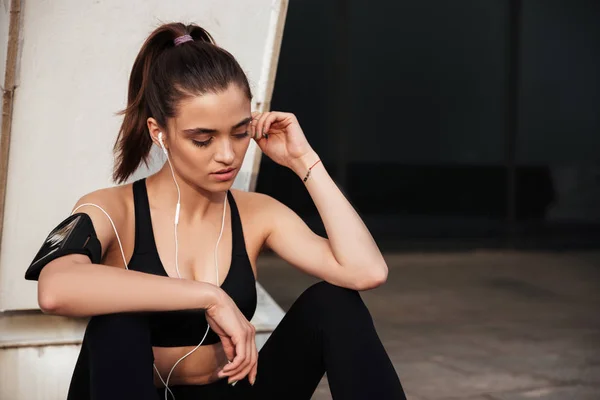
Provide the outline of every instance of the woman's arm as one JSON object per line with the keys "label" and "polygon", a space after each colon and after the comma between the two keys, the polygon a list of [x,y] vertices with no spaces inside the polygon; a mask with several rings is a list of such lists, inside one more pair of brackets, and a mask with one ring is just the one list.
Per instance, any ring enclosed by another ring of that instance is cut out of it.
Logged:
{"label": "woman's arm", "polygon": [[290,113],[271,111],[271,112],[254,112],[251,127],[252,136],[263,152],[274,161],[293,170],[302,180],[311,166],[315,165],[306,183],[306,187],[316,206],[326,229],[329,240],[315,235],[294,212],[282,204],[267,196],[265,210],[262,214],[268,221],[266,244],[288,262],[313,275],[337,285],[362,290],[373,288],[385,282],[388,270],[385,261],[374,240],[362,220],[330,177],[322,163],[315,164],[319,157],[308,143],[296,117]]}
{"label": "woman's arm", "polygon": [[75,254],[56,259],[42,269],[39,279],[38,299],[40,307],[45,313],[77,317],[124,312],[165,311],[188,309],[205,309],[208,323],[220,338],[227,358],[232,361],[223,375],[231,381],[241,379],[250,373],[251,382],[255,379],[257,354],[254,329],[227,294],[219,288],[211,284],[192,280],[163,277],[104,265],[91,264],[86,256]]}
{"label": "woman's arm", "polygon": [[[71,254],[56,259],[44,266],[38,279],[38,302],[42,310],[47,313],[68,316],[88,316],[121,312],[177,310],[182,309],[205,309],[215,304],[220,293],[217,287],[207,283],[163,277],[124,269],[124,265],[115,266],[92,264],[88,257],[80,254]],[[93,192],[81,198],[74,207],[89,203],[96,204],[106,211],[113,221],[118,232],[122,235],[125,231],[125,223],[129,220],[123,194],[123,188],[116,187]],[[107,251],[118,245],[115,232],[109,219],[101,210],[92,206],[84,206],[77,210],[90,216],[97,236],[102,248],[102,261],[106,258]]]}
{"label": "woman's arm", "polygon": [[[305,185],[317,209],[326,229],[332,253],[339,264],[358,276],[363,285],[369,287],[378,286],[386,281],[388,272],[387,265],[377,245],[368,229],[356,211],[331,178],[321,161],[312,168],[310,176]],[[304,178],[308,170],[319,158],[317,154],[313,153],[299,160],[291,167],[300,178]]]}
{"label": "woman's arm", "polygon": [[[358,290],[367,290],[378,286],[386,281],[388,270],[386,263],[372,236],[360,217],[336,185],[321,162],[312,167],[310,176],[306,182],[306,187],[321,217],[329,239],[316,235],[295,212],[276,200],[269,197],[264,208],[269,215],[269,223],[266,244],[285,260],[306,272],[334,284]],[[320,158],[313,152],[290,167],[302,180],[308,169]]]}
{"label": "woman's arm", "polygon": [[89,258],[83,255],[73,254],[56,259],[44,267],[40,274],[38,286],[38,300],[40,307],[44,313],[75,317],[80,317],[122,312],[149,311],[164,311],[184,309],[207,309],[216,303],[219,295],[217,287],[208,283],[165,277],[98,264],[91,264]]}

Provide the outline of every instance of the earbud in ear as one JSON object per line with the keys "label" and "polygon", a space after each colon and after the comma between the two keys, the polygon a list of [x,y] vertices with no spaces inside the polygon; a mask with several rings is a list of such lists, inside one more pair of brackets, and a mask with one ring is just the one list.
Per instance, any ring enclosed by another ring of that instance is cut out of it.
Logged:
{"label": "earbud in ear", "polygon": [[163,141],[163,136],[162,132],[159,132],[158,139],[160,145],[162,149],[166,156],[167,155],[168,155],[165,147]]}

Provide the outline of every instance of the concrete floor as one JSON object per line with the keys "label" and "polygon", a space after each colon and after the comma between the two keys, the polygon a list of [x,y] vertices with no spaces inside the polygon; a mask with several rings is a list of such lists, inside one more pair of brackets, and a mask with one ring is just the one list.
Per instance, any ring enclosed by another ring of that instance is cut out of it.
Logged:
{"label": "concrete floor", "polygon": [[[387,254],[389,277],[385,286],[361,294],[372,314],[380,336],[397,370],[409,400],[500,400],[557,399],[600,400],[600,253],[587,252],[551,253],[474,251],[476,252],[421,254]],[[259,260],[259,281],[284,309],[288,309],[298,295],[314,281],[271,255]],[[331,398],[325,378],[313,398],[319,400]]]}

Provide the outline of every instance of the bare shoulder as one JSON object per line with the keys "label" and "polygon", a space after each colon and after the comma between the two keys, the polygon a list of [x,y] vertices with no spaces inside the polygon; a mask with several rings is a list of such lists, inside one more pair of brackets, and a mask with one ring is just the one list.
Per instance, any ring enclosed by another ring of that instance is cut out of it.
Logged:
{"label": "bare shoulder", "polygon": [[128,192],[131,192],[131,184],[99,189],[84,195],[77,202],[73,210],[78,207],[80,207],[76,212],[83,212],[87,213],[93,209],[96,209],[100,211],[98,207],[100,207],[112,216],[119,217],[119,216],[123,217],[127,210],[127,204],[130,196]]}
{"label": "bare shoulder", "polygon": [[277,215],[281,215],[280,212],[281,207],[285,207],[282,203],[270,196],[265,194],[234,189],[231,190],[236,202],[239,212],[243,227],[246,244],[251,259],[255,259],[263,248],[274,223],[277,219]]}
{"label": "bare shoulder", "polygon": [[114,232],[115,228],[120,232],[129,219],[130,211],[133,205],[131,184],[104,188],[86,194],[79,199],[73,208],[78,213],[85,213],[91,217],[96,233],[101,243],[103,252],[111,246],[116,236]]}
{"label": "bare shoulder", "polygon": [[275,217],[280,213],[282,208],[287,208],[283,203],[268,195],[262,193],[245,191],[236,189],[232,189],[231,191],[235,199],[241,214],[246,214],[249,218],[263,220]]}

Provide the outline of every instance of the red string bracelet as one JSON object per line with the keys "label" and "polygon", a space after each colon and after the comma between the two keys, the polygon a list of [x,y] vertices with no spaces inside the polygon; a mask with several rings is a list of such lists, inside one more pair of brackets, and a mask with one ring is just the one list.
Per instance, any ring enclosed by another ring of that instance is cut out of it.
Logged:
{"label": "red string bracelet", "polygon": [[319,159],[309,168],[306,175],[303,179],[303,182],[306,182],[310,176],[312,168],[320,162],[321,160]]}

